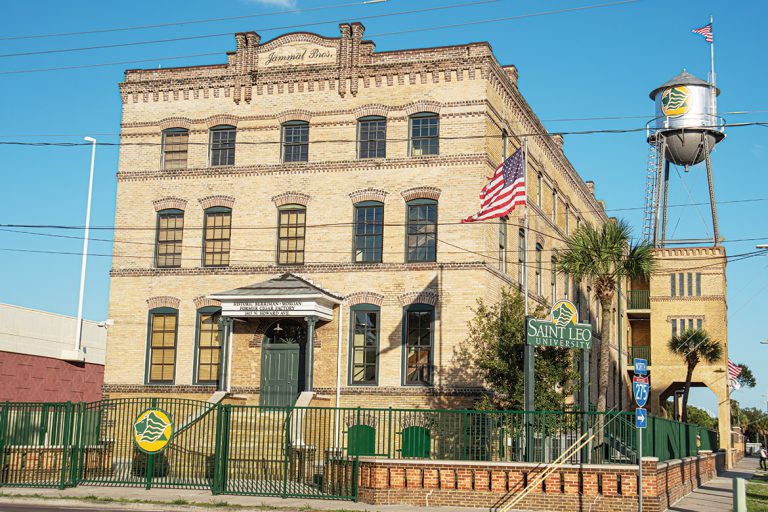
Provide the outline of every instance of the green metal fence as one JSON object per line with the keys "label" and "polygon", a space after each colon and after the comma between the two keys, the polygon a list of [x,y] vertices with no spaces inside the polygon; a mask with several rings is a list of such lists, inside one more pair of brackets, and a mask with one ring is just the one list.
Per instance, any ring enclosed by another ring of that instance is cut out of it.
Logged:
{"label": "green metal fence", "polygon": [[[414,459],[549,463],[559,459],[569,463],[637,464],[637,433],[632,412],[504,411],[242,406],[170,398],[111,399],[93,403],[0,403],[0,486],[66,487],[83,484],[210,489],[214,494],[242,494],[270,496],[356,499],[359,459],[365,455],[393,459]],[[651,417],[644,435],[644,453],[664,460],[694,455],[700,450],[718,450],[717,433],[691,425]],[[149,454],[137,448],[135,441],[137,420],[148,409],[164,411],[174,426],[174,434],[161,453]],[[581,437],[603,424],[603,434],[578,450],[568,451]]]}
{"label": "green metal fence", "polygon": [[651,352],[651,346],[627,346],[627,362],[628,366],[634,366],[634,359],[636,358],[645,359],[647,365],[652,365]]}
{"label": "green metal fence", "polygon": [[649,290],[629,290],[627,293],[628,299],[627,309],[631,310],[645,310],[650,309],[650,297]]}

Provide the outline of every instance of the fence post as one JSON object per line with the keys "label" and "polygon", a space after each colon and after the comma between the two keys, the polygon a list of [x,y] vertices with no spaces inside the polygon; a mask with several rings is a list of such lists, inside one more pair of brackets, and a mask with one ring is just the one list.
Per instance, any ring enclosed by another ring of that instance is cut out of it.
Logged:
{"label": "fence post", "polygon": [[69,400],[65,405],[65,411],[62,442],[61,465],[61,469],[60,480],[58,488],[61,490],[65,488],[67,469],[67,463],[70,441],[72,423],[71,410],[72,403]]}
{"label": "fence post", "polygon": [[78,483],[80,471],[80,462],[82,458],[83,444],[83,418],[85,406],[85,402],[80,402],[75,404],[74,421],[76,425],[74,438],[73,439],[73,445],[71,449],[72,458],[70,466],[69,484],[75,487]]}
{"label": "fence post", "polygon": [[[391,405],[388,409],[388,436],[387,434],[388,441],[387,458],[390,459],[392,458],[391,448],[392,450],[392,408]],[[401,448],[402,450],[402,443]]]}
{"label": "fence post", "polygon": [[3,406],[2,411],[0,414],[0,484],[3,484],[2,476],[4,472],[3,470],[5,466],[5,447],[8,428],[7,426],[8,422],[9,406],[10,406],[8,401],[6,401]]}
{"label": "fence post", "polygon": [[216,418],[216,427],[214,441],[213,466],[213,479],[211,491],[213,495],[219,494],[220,489],[221,467],[220,469],[221,453],[222,419],[223,413],[222,405],[217,403],[216,406],[217,411]]}

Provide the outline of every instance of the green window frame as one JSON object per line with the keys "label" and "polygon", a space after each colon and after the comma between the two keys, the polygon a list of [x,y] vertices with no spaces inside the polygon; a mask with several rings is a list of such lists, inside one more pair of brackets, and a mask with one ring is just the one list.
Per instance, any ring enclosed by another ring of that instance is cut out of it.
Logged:
{"label": "green window frame", "polygon": [[506,274],[508,269],[507,265],[508,261],[507,242],[508,222],[506,217],[499,218],[499,252],[498,256],[499,262],[499,270]]}
{"label": "green window frame", "polygon": [[366,201],[354,204],[353,262],[358,263],[378,263],[382,262],[383,243],[383,225],[384,207],[383,203],[374,201]]}
{"label": "green window frame", "polygon": [[433,386],[433,360],[435,308],[427,304],[413,304],[404,308],[403,319],[403,363],[403,386]]}
{"label": "green window frame", "polygon": [[204,267],[219,267],[228,266],[230,261],[231,237],[231,227],[232,209],[224,207],[213,207],[205,210],[204,221],[203,246],[203,253],[202,262]]}
{"label": "green window frame", "polygon": [[197,309],[194,367],[194,380],[195,384],[209,385],[218,383],[221,366],[221,357],[223,341],[223,332],[219,324],[219,320],[221,316],[221,308],[213,306]]}
{"label": "green window frame", "polygon": [[558,193],[556,189],[552,189],[552,221],[557,227],[557,209],[558,197]]}
{"label": "green window frame", "polygon": [[386,137],[387,127],[386,118],[381,116],[367,116],[358,119],[357,131],[358,145],[358,158],[363,159],[386,158]]}
{"label": "green window frame", "polygon": [[543,289],[542,272],[543,271],[542,264],[542,257],[543,249],[542,244],[538,243],[535,245],[536,257],[536,266],[535,270],[536,274],[535,276],[536,280],[536,294],[541,297],[543,293]]}
{"label": "green window frame", "polygon": [[537,206],[542,207],[542,202],[543,182],[543,176],[541,173],[537,173]]}
{"label": "green window frame", "polygon": [[670,292],[672,297],[676,297],[676,274],[672,273],[671,275],[670,273]]}
{"label": "green window frame", "polygon": [[695,273],[695,292],[696,296],[701,296],[701,274],[702,273],[699,272]]}
{"label": "green window frame", "polygon": [[378,385],[380,325],[380,307],[372,304],[358,304],[350,308],[349,368],[348,377],[348,385],[359,386],[374,386]]}
{"label": "green window frame", "polygon": [[155,249],[155,266],[159,268],[177,268],[181,266],[182,258],[182,250],[184,219],[184,211],[176,209],[167,209],[158,211],[157,215]]}
{"label": "green window frame", "polygon": [[159,384],[172,385],[175,381],[176,358],[178,329],[178,310],[171,308],[153,308],[149,313],[147,336],[145,379],[145,384]]}
{"label": "green window frame", "polygon": [[509,137],[507,131],[503,129],[501,135],[501,145],[502,161],[506,160],[506,159],[508,155],[508,141]]}
{"label": "green window frame", "polygon": [[429,199],[416,199],[408,202],[406,206],[407,210],[406,241],[406,262],[436,262],[437,236],[438,224],[437,226],[438,205],[437,201]]}
{"label": "green window frame", "polygon": [[184,128],[170,128],[162,131],[162,142],[161,165],[162,169],[183,169],[187,168],[188,156],[189,131]]}
{"label": "green window frame", "polygon": [[409,152],[410,156],[418,156],[439,155],[439,114],[431,112],[419,112],[410,116],[409,121]]}
{"label": "green window frame", "polygon": [[277,252],[277,264],[282,265],[304,265],[306,233],[306,206],[294,204],[292,205],[285,205],[278,208],[278,229]]}
{"label": "green window frame", "polygon": [[564,219],[565,231],[565,235],[568,236],[570,235],[569,222],[570,210],[570,206],[566,203],[564,206]]}
{"label": "green window frame", "polygon": [[308,162],[309,124],[305,121],[295,120],[283,123],[281,127],[281,132],[282,160],[284,163],[297,162]]}
{"label": "green window frame", "polygon": [[551,260],[551,304],[558,300],[557,295],[557,257],[552,255]]}
{"label": "green window frame", "polygon": [[218,166],[228,166],[235,165],[236,133],[236,127],[228,125],[219,125],[211,128],[209,134],[209,161],[211,167]]}

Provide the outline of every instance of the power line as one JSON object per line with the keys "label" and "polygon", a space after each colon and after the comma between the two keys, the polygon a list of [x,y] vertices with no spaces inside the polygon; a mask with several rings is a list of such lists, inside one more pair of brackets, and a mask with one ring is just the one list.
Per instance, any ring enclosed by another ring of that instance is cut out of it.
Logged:
{"label": "power line", "polygon": [[129,31],[144,30],[177,26],[219,22],[271,16],[294,13],[301,13],[338,8],[368,5],[371,2],[365,1],[347,3],[273,11],[262,13],[226,17],[210,18],[146,25],[119,27],[70,32],[26,35],[22,36],[18,36],[0,37],[0,41],[35,39],[76,36],[101,33],[124,32]]}
{"label": "power line", "polygon": [[[223,37],[232,37],[232,32],[219,33],[141,41],[69,48],[63,48],[12,53],[0,54],[0,58],[19,57],[37,55],[65,53],[127,47],[145,45]],[[494,3],[502,1],[503,0],[476,0],[471,2],[392,12],[356,17],[360,20],[366,20],[429,12]],[[337,19],[256,29],[257,32],[265,32],[285,30],[330,24],[344,23],[348,18]],[[640,1],[638,0],[625,0],[629,1]]]}
{"label": "power line", "polygon": [[[573,8],[525,14],[517,16],[497,18],[449,25],[425,27],[403,31],[368,35],[368,37],[384,37],[411,32],[418,32],[489,23],[541,16],[558,14],[623,5],[638,2],[642,0],[625,0],[617,2],[590,5]],[[19,74],[66,70],[85,68],[100,67],[132,63],[128,61],[121,61],[86,65],[18,70],[2,71],[0,74]],[[344,19],[331,21],[319,22],[266,29],[260,29],[261,31],[280,30],[348,21]],[[189,58],[199,56],[193,55],[170,57],[163,59],[152,59],[151,61]],[[231,36],[231,32],[223,34],[214,34],[202,36],[189,36],[191,38],[218,37],[226,35]],[[189,38],[175,38],[177,39],[158,40],[154,42],[168,42],[172,40],[185,40]],[[360,17],[356,19],[370,19],[374,17],[382,17],[386,15],[375,15],[373,16]],[[148,42],[140,42],[136,43],[126,43],[126,45],[143,44],[151,44]],[[6,56],[20,56],[23,54],[6,54]],[[415,10],[407,12],[424,12],[424,10]],[[389,13],[385,16],[393,16],[399,14]],[[65,49],[70,52],[80,49]],[[142,60],[146,63],[151,60]],[[465,5],[473,5],[477,2]],[[92,49],[89,47],[81,49]]]}
{"label": "power line", "polygon": [[[623,134],[646,131],[648,127],[639,127],[635,128],[615,129],[598,129],[574,131],[539,132],[519,133],[513,135],[518,138],[539,136],[548,137],[559,135]],[[91,142],[71,142],[37,141],[33,142],[19,141],[0,141],[0,145],[13,146],[52,147],[69,147],[92,146]],[[752,122],[729,123],[707,126],[697,126],[697,129],[713,128],[714,129],[751,127],[755,126],[768,127],[768,121],[754,121]],[[150,147],[163,146],[163,141],[158,142],[96,142],[96,145],[104,147],[135,146],[143,146]],[[479,135],[440,136],[439,140],[495,139],[500,139],[501,135],[488,134]],[[279,145],[283,143],[279,140],[257,141],[246,141],[238,140],[235,145]],[[333,143],[358,143],[358,139],[329,139],[325,140],[311,140],[310,144]],[[407,142],[411,138],[393,138],[379,139],[385,142]],[[210,142],[187,142],[187,145],[200,146],[209,146]]]}

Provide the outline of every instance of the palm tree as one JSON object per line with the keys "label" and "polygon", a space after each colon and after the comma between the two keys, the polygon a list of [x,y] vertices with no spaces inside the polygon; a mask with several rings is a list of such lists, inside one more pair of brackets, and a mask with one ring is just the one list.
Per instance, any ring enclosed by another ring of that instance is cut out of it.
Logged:
{"label": "palm tree", "polygon": [[682,422],[687,422],[687,405],[691,382],[694,370],[698,364],[702,361],[709,364],[717,362],[721,360],[723,353],[723,348],[719,341],[711,338],[705,330],[699,329],[688,329],[671,338],[668,343],[669,350],[677,354],[684,359],[687,365],[687,369],[682,408]]}
{"label": "palm tree", "polygon": [[624,220],[612,220],[597,228],[587,224],[581,225],[566,241],[567,249],[559,255],[559,272],[570,275],[576,282],[590,282],[600,303],[601,311],[601,341],[600,348],[601,354],[598,381],[598,391],[597,411],[602,412],[606,411],[610,358],[612,305],[618,282],[626,278],[632,279],[641,278],[648,279],[654,267],[653,248],[645,242],[631,244],[631,229]]}

